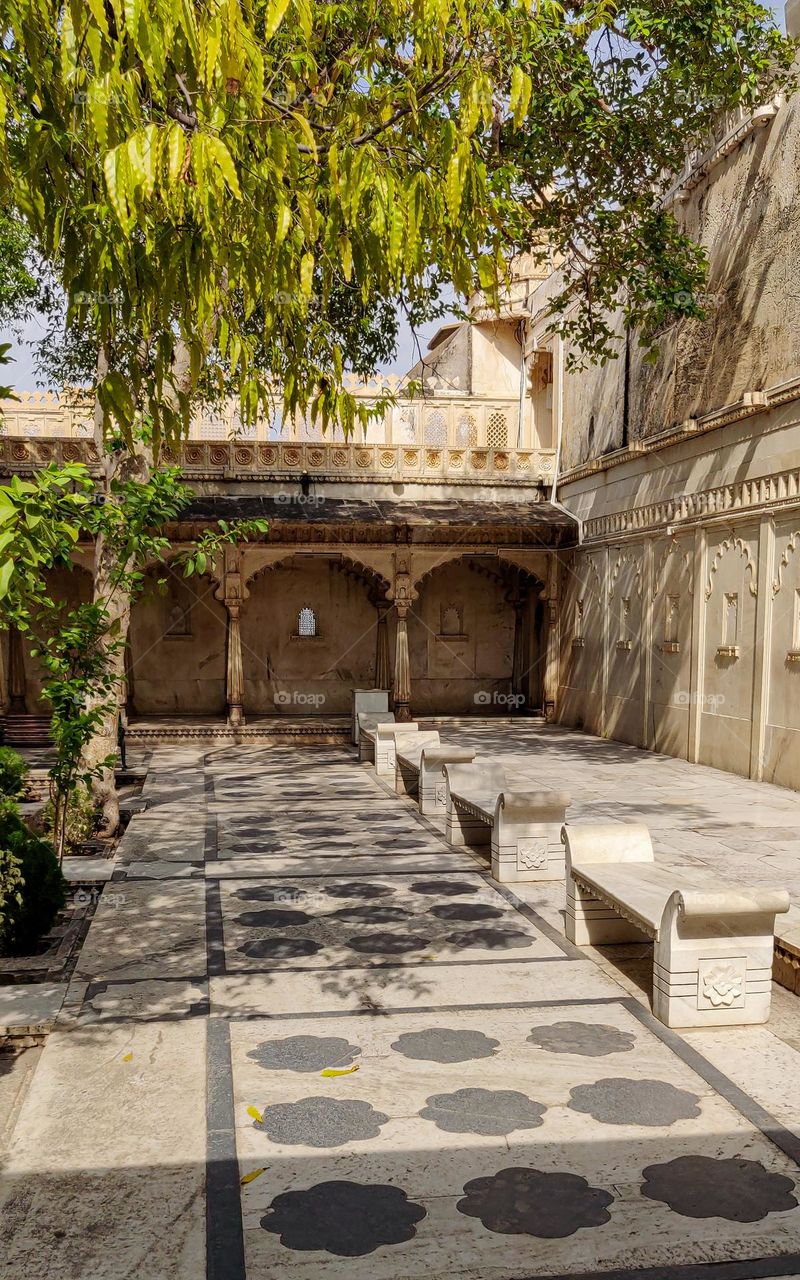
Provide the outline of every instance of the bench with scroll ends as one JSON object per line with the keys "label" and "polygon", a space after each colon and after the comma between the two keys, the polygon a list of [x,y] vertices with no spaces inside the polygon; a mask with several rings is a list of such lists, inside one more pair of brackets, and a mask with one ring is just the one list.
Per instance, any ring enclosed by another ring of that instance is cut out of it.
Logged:
{"label": "bench with scroll ends", "polygon": [[639,824],[565,825],[567,907],[566,930],[568,939],[580,946],[653,940],[653,1012],[667,1027],[707,1027],[764,1023],[769,1019],[775,916],[789,910],[789,895],[785,890],[751,886],[722,888],[697,882],[668,867],[656,866],[648,828]]}
{"label": "bench with scroll ends", "polygon": [[395,724],[395,713],[390,711],[380,712],[362,712],[357,714],[359,758],[360,761],[374,761],[375,743],[375,730],[379,724]]}
{"label": "bench with scroll ends", "polygon": [[418,791],[421,756],[425,748],[441,747],[438,730],[424,730],[412,735],[410,739],[398,743],[396,753],[395,776],[395,789],[398,794],[415,795]]}
{"label": "bench with scroll ends", "polygon": [[447,802],[447,782],[443,767],[447,764],[469,764],[474,760],[476,753],[475,749],[449,745],[423,744],[417,753],[412,754],[412,748],[406,744],[398,754],[398,767],[403,769],[402,785],[410,794],[416,792],[420,813],[427,815],[446,816]]}
{"label": "bench with scroll ends", "polygon": [[508,786],[502,766],[483,761],[470,764],[444,764],[443,769],[447,783],[446,836],[451,845],[490,845],[492,875],[501,883],[528,882],[560,879],[564,873],[564,851],[560,833],[571,798],[566,793],[543,791],[514,791]]}
{"label": "bench with scroll ends", "polygon": [[359,747],[361,760],[372,759],[378,777],[394,780],[396,763],[396,743],[402,743],[413,734],[415,738],[420,728],[416,722],[405,722],[397,723],[383,722],[369,728],[362,727]]}
{"label": "bench with scroll ends", "polygon": [[387,690],[375,689],[355,689],[352,696],[352,740],[355,745],[359,744],[360,729],[359,724],[359,714],[373,716],[378,713],[389,713],[389,694]]}

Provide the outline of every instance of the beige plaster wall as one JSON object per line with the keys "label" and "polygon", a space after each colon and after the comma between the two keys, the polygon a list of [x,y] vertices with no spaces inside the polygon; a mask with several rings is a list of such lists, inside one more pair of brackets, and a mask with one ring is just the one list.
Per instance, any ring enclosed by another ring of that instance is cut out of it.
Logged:
{"label": "beige plaster wall", "polygon": [[[150,573],[147,591],[131,612],[130,649],[133,674],[132,700],[137,715],[219,715],[225,712],[226,616],[224,607],[215,597],[215,583],[208,578],[184,579],[180,574],[161,568]],[[162,589],[158,584],[160,579],[165,581]]]}
{"label": "beige plaster wall", "polygon": [[[369,601],[366,583],[331,560],[297,556],[250,581],[248,598],[244,601],[241,626],[245,683],[245,714],[344,714],[350,712],[352,688],[373,686],[375,668],[377,611]],[[314,639],[297,637],[299,611],[306,606],[315,611],[318,634]]]}
{"label": "beige plaster wall", "polygon": [[[79,604],[92,600],[92,580],[89,572],[74,564],[72,569],[60,569],[48,574],[48,586],[52,599],[62,602],[65,615]],[[52,707],[42,696],[41,690],[45,675],[40,663],[32,655],[31,651],[35,644],[34,639],[22,635],[21,642],[25,679],[25,689],[26,709],[29,714],[51,714]]]}

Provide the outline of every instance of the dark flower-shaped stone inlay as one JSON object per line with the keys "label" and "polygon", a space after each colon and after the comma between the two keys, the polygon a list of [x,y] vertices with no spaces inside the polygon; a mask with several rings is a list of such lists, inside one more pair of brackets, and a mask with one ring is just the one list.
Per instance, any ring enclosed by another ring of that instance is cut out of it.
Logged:
{"label": "dark flower-shaped stone inlay", "polygon": [[382,903],[372,905],[367,904],[359,906],[342,908],[331,913],[329,918],[350,923],[361,923],[370,924],[402,922],[412,917],[412,913],[405,909]]}
{"label": "dark flower-shaped stone inlay", "polygon": [[346,1181],[327,1181],[301,1191],[289,1191],[278,1195],[261,1221],[262,1228],[279,1236],[281,1244],[288,1248],[304,1252],[320,1250],[342,1257],[362,1257],[383,1246],[405,1243],[415,1237],[417,1224],[426,1216],[426,1209],[409,1199],[406,1192],[399,1187],[382,1184],[369,1185]]}
{"label": "dark flower-shaped stone inlay", "polygon": [[519,1129],[532,1129],[540,1126],[546,1107],[532,1100],[521,1092],[509,1090],[491,1090],[480,1088],[464,1088],[452,1093],[433,1095],[427,1098],[425,1108],[419,1113],[423,1118],[433,1121],[440,1130],[455,1133],[469,1133],[488,1136],[506,1135]]}
{"label": "dark flower-shaped stone inlay", "polygon": [[500,1043],[479,1031],[459,1030],[448,1028],[430,1028],[421,1031],[404,1033],[391,1045],[392,1049],[410,1059],[446,1063],[454,1063],[492,1057]]}
{"label": "dark flower-shaped stone inlay", "polygon": [[614,1125],[669,1126],[680,1120],[696,1118],[700,1113],[698,1095],[679,1089],[667,1082],[650,1079],[606,1078],[572,1088],[569,1105],[571,1109],[589,1115],[601,1122]]}
{"label": "dark flower-shaped stone inlay", "polygon": [[360,1047],[351,1044],[346,1039],[339,1037],[321,1037],[309,1035],[297,1035],[278,1040],[264,1041],[246,1055],[267,1070],[285,1070],[301,1073],[315,1073],[327,1068],[344,1068],[350,1066],[361,1052]]}
{"label": "dark flower-shaped stone inlay", "polygon": [[272,886],[261,885],[237,889],[235,896],[244,902],[267,903],[292,907],[306,900],[307,895],[305,891],[291,885],[284,885]]}
{"label": "dark flower-shaped stone inlay", "polygon": [[482,921],[500,918],[504,913],[501,909],[487,904],[477,903],[446,903],[434,905],[429,913],[440,920],[451,921]]}
{"label": "dark flower-shaped stone inlay", "polygon": [[459,949],[476,948],[492,950],[527,948],[533,945],[534,938],[525,933],[514,928],[486,927],[446,935],[444,942]]}
{"label": "dark flower-shaped stone inlay", "polygon": [[384,931],[362,935],[348,939],[347,946],[352,950],[361,954],[398,955],[423,950],[430,944],[427,938],[412,935],[396,934]]}
{"label": "dark flower-shaped stone inlay", "polygon": [[565,1021],[533,1028],[527,1040],[548,1052],[570,1054],[591,1057],[600,1057],[630,1051],[635,1046],[635,1035],[611,1025]]}
{"label": "dark flower-shaped stone inlay", "polygon": [[236,917],[236,921],[243,926],[254,928],[274,928],[305,925],[309,923],[311,918],[303,911],[286,908],[275,908],[250,911],[244,912]]}
{"label": "dark flower-shaped stone inlay", "polygon": [[442,880],[415,881],[410,887],[411,891],[425,896],[458,896],[477,893],[477,887],[466,882],[462,882]]}
{"label": "dark flower-shaped stone inlay", "polygon": [[373,1109],[369,1102],[357,1100],[341,1100],[326,1096],[312,1096],[290,1103],[275,1104],[265,1108],[260,1122],[256,1121],[253,1126],[266,1134],[272,1142],[288,1145],[300,1145],[322,1148],[331,1148],[379,1136],[381,1126],[388,1122],[388,1116]]}
{"label": "dark flower-shaped stone inlay", "polygon": [[370,899],[387,896],[395,891],[391,888],[378,884],[362,882],[349,882],[327,886],[323,891],[329,896],[337,898],[353,898]]}
{"label": "dark flower-shaped stone inlay", "polygon": [[464,1186],[465,1198],[457,1202],[456,1208],[464,1215],[478,1218],[488,1230],[500,1234],[519,1235],[523,1234],[544,1238],[565,1238],[584,1228],[601,1226],[610,1220],[608,1209],[614,1197],[603,1189],[590,1186],[585,1178],[569,1173],[539,1171],[533,1168],[513,1167],[501,1170],[493,1176],[475,1178]]}
{"label": "dark flower-shaped stone inlay", "polygon": [[641,1191],[645,1197],[664,1203],[679,1215],[692,1218],[708,1218],[717,1217],[737,1222],[757,1222],[776,1212],[785,1212],[797,1207],[798,1201],[794,1194],[795,1184],[792,1178],[768,1171],[761,1162],[740,1158],[717,1158],[693,1155],[678,1157],[668,1162],[649,1166],[643,1170],[644,1184]]}
{"label": "dark flower-shaped stone inlay", "polygon": [[323,944],[310,938],[280,937],[257,939],[244,943],[238,948],[239,952],[251,959],[287,959],[311,956],[317,954],[322,948]]}

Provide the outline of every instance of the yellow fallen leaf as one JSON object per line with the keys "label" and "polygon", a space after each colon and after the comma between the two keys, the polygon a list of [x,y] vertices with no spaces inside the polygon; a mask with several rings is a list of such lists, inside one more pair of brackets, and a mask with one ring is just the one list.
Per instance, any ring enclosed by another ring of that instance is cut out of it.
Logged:
{"label": "yellow fallen leaf", "polygon": [[262,1167],[251,1171],[251,1172],[241,1177],[240,1181],[240,1185],[244,1186],[252,1182],[262,1174],[266,1172],[266,1169]]}
{"label": "yellow fallen leaf", "polygon": [[133,1054],[134,1053],[130,1052],[122,1056],[122,1061],[127,1063],[133,1060]]}
{"label": "yellow fallen leaf", "polygon": [[259,1124],[263,1122],[263,1115],[257,1108],[251,1105],[247,1107],[247,1114],[249,1115]]}
{"label": "yellow fallen leaf", "polygon": [[358,1071],[359,1067],[357,1064],[345,1069],[323,1069],[320,1076],[328,1078],[346,1076]]}

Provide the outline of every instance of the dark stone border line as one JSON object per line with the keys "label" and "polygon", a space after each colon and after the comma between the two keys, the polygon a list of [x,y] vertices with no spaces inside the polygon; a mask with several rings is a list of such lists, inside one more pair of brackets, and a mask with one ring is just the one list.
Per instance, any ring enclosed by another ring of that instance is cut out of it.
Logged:
{"label": "dark stone border line", "polygon": [[778,1254],[771,1258],[762,1258],[714,1263],[703,1263],[633,1269],[623,1269],[530,1276],[523,1280],[763,1280],[800,1274],[800,1254]]}
{"label": "dark stone border line", "polygon": [[591,960],[590,956],[571,942],[531,907],[516,896],[511,888],[495,880],[489,872],[484,872],[482,878],[521,915],[530,923],[536,927],[539,932],[562,951],[565,959],[574,960]]}
{"label": "dark stone border line", "polygon": [[414,1014],[421,1015],[497,1011],[520,1011],[542,1009],[597,1007],[614,1005],[619,1006],[621,1002],[618,997],[598,997],[587,999],[562,999],[497,1003],[480,1003],[420,1006],[398,1006],[373,1008],[340,1009],[328,1011],[285,1013],[239,1013],[234,1010],[223,1014],[226,1021],[246,1022],[255,1021],[304,1021],[329,1020],[356,1017],[370,1017],[378,1019],[399,1015]]}
{"label": "dark stone border line", "polygon": [[[476,875],[483,880],[488,877],[478,869],[453,867],[436,870],[420,870],[408,869],[400,871],[378,870],[366,872],[359,870],[332,872],[296,872],[289,868],[279,874],[274,878],[288,880],[310,879],[327,881],[332,880],[348,881],[365,876],[383,878],[403,876],[417,879],[422,873],[426,876],[440,875],[450,877],[462,875]],[[239,876],[235,875],[206,876],[207,880],[232,883],[247,882],[259,878],[272,879],[271,875],[266,877],[262,875]],[[241,859],[219,859],[217,865],[223,865],[227,863],[246,861]],[[289,855],[297,858],[302,855]],[[399,856],[391,853],[389,857]]]}
{"label": "dark stone border line", "polygon": [[800,1167],[800,1138],[782,1125],[777,1119],[703,1056],[700,1052],[684,1041],[679,1034],[659,1022],[648,1009],[632,996],[619,1001],[646,1029],[654,1034],[686,1065],[737,1111],[757,1130]]}
{"label": "dark stone border line", "polygon": [[206,878],[205,910],[207,973],[208,978],[224,976],[226,972],[223,920],[220,887],[218,881]]}
{"label": "dark stone border line", "polygon": [[331,965],[319,967],[287,966],[274,966],[270,968],[232,968],[226,965],[225,976],[268,976],[276,973],[285,974],[318,974],[360,972],[370,972],[375,970],[398,969],[431,969],[434,965],[438,968],[469,967],[517,964],[565,963],[567,958],[562,956],[506,958],[489,958],[481,960],[442,960],[438,957],[434,960],[426,962],[412,961],[406,963],[395,961],[377,962],[370,965]]}
{"label": "dark stone border line", "polygon": [[235,1132],[233,1083],[229,1026],[226,1019],[210,1018],[207,1025],[206,1065],[207,1085],[207,1164],[206,1187],[206,1280],[246,1280],[243,1222]]}

